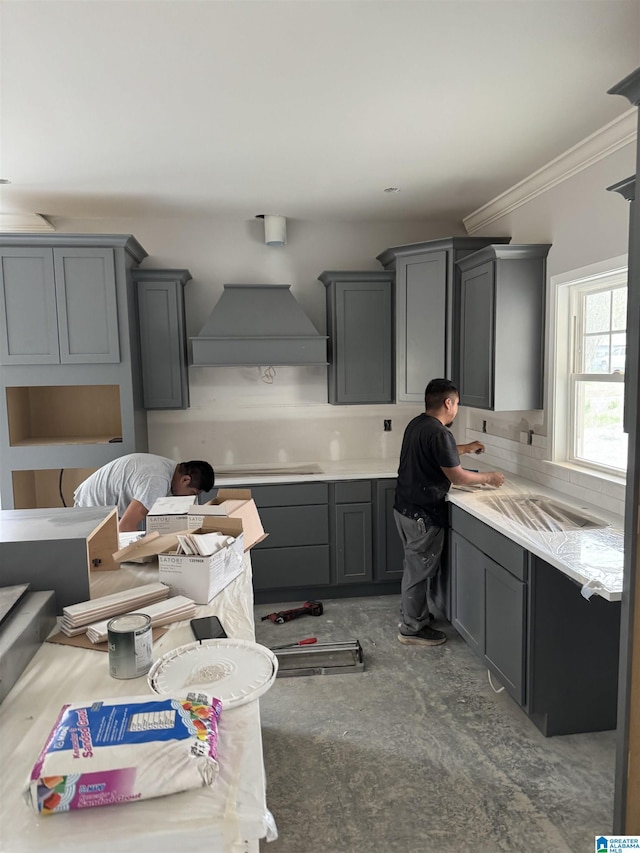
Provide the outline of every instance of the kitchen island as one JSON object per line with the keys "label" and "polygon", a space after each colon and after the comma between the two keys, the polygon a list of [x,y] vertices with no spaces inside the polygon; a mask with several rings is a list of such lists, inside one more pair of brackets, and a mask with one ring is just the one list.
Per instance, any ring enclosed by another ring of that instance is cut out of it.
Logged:
{"label": "kitchen island", "polygon": [[[3,775],[0,785],[0,849],[9,853],[52,853],[56,851],[107,853],[172,853],[178,850],[199,849],[221,853],[257,853],[259,838],[276,837],[275,823],[267,808],[258,699],[222,712],[219,724],[218,759],[220,770],[213,786],[149,800],[48,816],[36,814],[22,796],[32,767],[62,707],[66,703],[136,695],[152,695],[146,677],[120,681],[108,675],[108,653],[45,642],[0,707],[0,757]],[[255,640],[250,556],[246,553],[243,572],[208,605],[199,607],[197,616],[218,615],[230,638]],[[91,574],[93,598],[159,580],[157,564],[124,564],[118,571]],[[153,646],[154,661],[175,647],[194,641],[188,621],[174,624]]]}

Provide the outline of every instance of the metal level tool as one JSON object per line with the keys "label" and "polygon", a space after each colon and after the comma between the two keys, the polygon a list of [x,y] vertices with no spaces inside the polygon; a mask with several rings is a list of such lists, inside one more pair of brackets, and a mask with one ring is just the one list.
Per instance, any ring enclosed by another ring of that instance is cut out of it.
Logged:
{"label": "metal level tool", "polygon": [[345,642],[309,644],[275,651],[279,665],[277,677],[284,677],[314,675],[343,674],[364,671],[364,657],[362,648],[358,640]]}

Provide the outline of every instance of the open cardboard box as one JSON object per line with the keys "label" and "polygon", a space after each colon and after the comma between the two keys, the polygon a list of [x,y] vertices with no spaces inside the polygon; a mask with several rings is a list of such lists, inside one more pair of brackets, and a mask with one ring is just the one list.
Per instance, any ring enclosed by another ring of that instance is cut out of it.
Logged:
{"label": "open cardboard box", "polygon": [[[244,543],[243,524],[240,518],[206,517],[199,528],[162,534],[155,531],[112,555],[115,562],[120,562],[158,555],[159,581],[168,585],[174,595],[185,595],[198,604],[207,604],[223,589],[242,572],[244,565]],[[208,557],[176,554],[178,543],[177,532],[194,533],[205,533],[218,532],[235,538],[231,544]]]}
{"label": "open cardboard box", "polygon": [[158,498],[154,503],[146,517],[146,532],[157,532],[161,534],[184,531],[187,527],[187,515],[189,508],[195,504],[197,500],[195,496],[170,496]]}
{"label": "open cardboard box", "polygon": [[187,513],[187,528],[192,530],[201,526],[206,518],[238,518],[242,520],[244,536],[244,546],[245,552],[265,539],[268,534],[264,531],[261,520],[250,490],[246,489],[219,489],[216,498],[202,505],[189,506]]}

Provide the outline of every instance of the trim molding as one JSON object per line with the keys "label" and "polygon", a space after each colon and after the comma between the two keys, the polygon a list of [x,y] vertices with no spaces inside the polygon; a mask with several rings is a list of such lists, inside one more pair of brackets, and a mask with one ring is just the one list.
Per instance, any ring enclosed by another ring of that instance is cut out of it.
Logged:
{"label": "trim molding", "polygon": [[48,232],[55,231],[55,227],[43,215],[32,213],[0,213],[0,233],[18,233],[41,232]]}
{"label": "trim molding", "polygon": [[637,139],[638,117],[637,109],[633,107],[591,135],[489,202],[462,219],[469,236],[493,222],[568,179]]}

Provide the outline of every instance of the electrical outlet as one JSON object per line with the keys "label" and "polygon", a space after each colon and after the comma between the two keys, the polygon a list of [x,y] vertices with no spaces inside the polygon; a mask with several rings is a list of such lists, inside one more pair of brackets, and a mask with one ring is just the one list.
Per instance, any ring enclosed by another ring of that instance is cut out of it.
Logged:
{"label": "electrical outlet", "polygon": [[384,431],[391,431],[392,427],[392,423],[391,419],[384,419],[383,423],[383,427]]}

